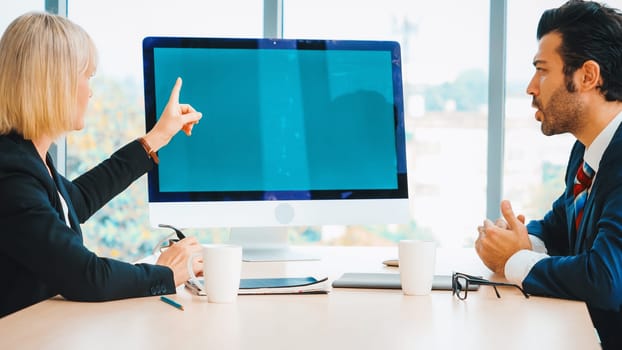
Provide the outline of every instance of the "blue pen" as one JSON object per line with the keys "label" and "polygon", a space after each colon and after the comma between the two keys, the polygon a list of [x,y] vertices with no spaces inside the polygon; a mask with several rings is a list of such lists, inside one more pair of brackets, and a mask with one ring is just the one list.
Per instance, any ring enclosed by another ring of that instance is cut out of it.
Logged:
{"label": "blue pen", "polygon": [[184,309],[182,305],[167,297],[161,295],[160,300],[170,305],[183,311]]}

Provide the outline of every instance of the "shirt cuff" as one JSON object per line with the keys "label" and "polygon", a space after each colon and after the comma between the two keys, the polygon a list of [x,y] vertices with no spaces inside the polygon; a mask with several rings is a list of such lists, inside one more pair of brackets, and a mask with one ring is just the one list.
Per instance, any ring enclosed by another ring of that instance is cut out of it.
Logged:
{"label": "shirt cuff", "polygon": [[534,252],[547,254],[548,252],[544,242],[539,237],[530,234],[528,236],[530,240],[532,245],[532,249]]}
{"label": "shirt cuff", "polygon": [[504,271],[506,279],[511,283],[522,286],[523,281],[537,262],[549,256],[547,254],[538,252],[531,250],[520,250],[509,258],[505,265]]}

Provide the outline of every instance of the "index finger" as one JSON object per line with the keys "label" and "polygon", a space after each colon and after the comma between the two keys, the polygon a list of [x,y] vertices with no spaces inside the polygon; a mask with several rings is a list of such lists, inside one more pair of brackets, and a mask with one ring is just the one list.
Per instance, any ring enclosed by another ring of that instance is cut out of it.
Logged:
{"label": "index finger", "polygon": [[181,77],[178,77],[173,88],[169,99],[169,103],[178,103],[179,101],[180,92],[182,84],[182,80]]}

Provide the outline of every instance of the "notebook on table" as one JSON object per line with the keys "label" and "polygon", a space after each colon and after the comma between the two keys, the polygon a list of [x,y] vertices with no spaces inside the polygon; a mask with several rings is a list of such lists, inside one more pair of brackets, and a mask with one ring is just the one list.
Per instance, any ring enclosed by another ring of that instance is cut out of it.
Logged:
{"label": "notebook on table", "polygon": [[[333,288],[355,288],[378,289],[401,289],[400,275],[393,273],[345,273],[331,284]],[[435,290],[452,290],[452,281],[450,275],[435,275],[433,280],[432,289]],[[479,289],[479,285],[471,285],[468,286],[470,291]]]}

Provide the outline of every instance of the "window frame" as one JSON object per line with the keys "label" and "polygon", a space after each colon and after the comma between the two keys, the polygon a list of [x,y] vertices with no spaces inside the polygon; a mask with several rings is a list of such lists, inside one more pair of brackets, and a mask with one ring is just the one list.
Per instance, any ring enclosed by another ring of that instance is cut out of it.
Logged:
{"label": "window frame", "polygon": [[[54,162],[55,166],[57,170],[61,175],[65,175],[67,172],[66,162],[67,156],[67,145],[66,138],[67,137],[63,136],[54,142],[51,146],[49,152]],[[68,0],[45,0],[45,11],[54,14],[60,15],[67,18],[67,4]]]}

